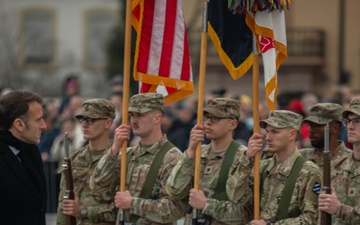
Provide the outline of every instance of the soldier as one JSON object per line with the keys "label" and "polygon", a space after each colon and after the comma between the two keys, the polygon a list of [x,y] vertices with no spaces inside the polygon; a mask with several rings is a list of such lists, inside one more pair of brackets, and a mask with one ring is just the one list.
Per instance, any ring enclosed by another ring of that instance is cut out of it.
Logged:
{"label": "soldier", "polygon": [[[125,222],[128,224],[176,224],[177,220],[180,219],[185,209],[185,202],[181,201],[169,196],[165,190],[166,182],[173,168],[181,156],[181,151],[169,142],[161,130],[161,122],[164,111],[164,99],[161,94],[153,93],[138,94],[131,97],[128,110],[130,118],[130,125],[123,124],[115,130],[114,141],[114,145],[99,162],[95,173],[92,179],[94,183],[104,187],[118,181],[121,155],[119,151],[124,140],[129,141],[131,128],[135,136],[140,137],[140,143],[127,149],[127,160],[126,191],[116,193],[115,200],[116,207],[125,211]],[[150,182],[152,178],[156,182]],[[148,191],[148,195],[144,194]]]}
{"label": "soldier", "polygon": [[[260,127],[266,130],[266,139],[268,146],[268,151],[275,153],[273,158],[267,159],[260,161],[261,185],[260,220],[251,220],[250,225],[283,224],[316,224],[318,217],[317,203],[318,195],[322,181],[320,169],[313,162],[305,160],[298,151],[295,143],[298,136],[302,118],[300,115],[286,110],[275,110],[270,112],[268,118],[260,121]],[[250,139],[246,154],[242,155],[238,167],[233,174],[228,180],[227,187],[228,197],[234,201],[242,198],[249,193],[252,193],[253,184],[253,159],[257,153],[262,149],[262,135],[255,133]]]}
{"label": "soldier", "polygon": [[341,162],[349,153],[350,155],[352,151],[346,147],[344,142],[339,140],[338,139],[342,124],[342,118],[341,116],[343,109],[341,105],[333,103],[319,103],[310,108],[310,115],[302,121],[309,124],[310,140],[313,148],[305,148],[298,151],[307,159],[312,161],[320,167],[320,169],[323,169],[324,149],[324,128],[327,123],[329,123],[330,130],[329,135],[329,150],[331,153],[331,164],[334,168],[340,160]]}
{"label": "soldier", "polygon": [[344,111],[342,115],[348,131],[347,137],[349,142],[353,144],[353,153],[349,155],[337,165],[333,168],[335,176],[332,177],[332,194],[319,194],[319,209],[333,215],[333,225],[349,225],[360,224],[360,186],[359,188],[360,180],[360,106],[360,98],[351,100],[350,109]]}
{"label": "soldier", "polygon": [[[240,145],[233,140],[233,131],[237,127],[240,114],[239,109],[240,103],[232,99],[224,98],[216,98],[209,101],[204,111],[204,125],[195,125],[191,131],[189,147],[183,154],[181,159],[177,164],[172,172],[167,184],[166,189],[170,195],[179,199],[183,199],[189,195],[189,205],[200,212],[197,221],[201,224],[243,224],[247,222],[250,216],[249,209],[241,206],[250,200],[246,197],[236,202],[230,201],[226,193],[225,186],[229,171],[234,170],[232,166],[246,150],[245,146]],[[202,145],[201,150],[200,174],[199,189],[189,189],[194,171],[195,152],[197,144],[204,140],[204,133],[211,143],[207,145]],[[188,214],[185,222],[189,224],[191,215]]]}
{"label": "soldier", "polygon": [[115,193],[118,188],[115,184],[111,184],[105,187],[94,188],[90,181],[90,175],[94,170],[100,159],[112,145],[112,141],[109,138],[109,132],[115,116],[115,111],[114,106],[110,101],[103,99],[92,99],[84,102],[82,106],[82,110],[76,117],[78,121],[82,124],[83,132],[83,137],[88,140],[88,144],[76,152],[71,156],[72,162],[72,167],[74,184],[75,200],[63,199],[64,193],[66,188],[65,184],[64,173],[62,176],[60,187],[58,211],[57,216],[57,225],[63,225],[65,222],[65,216],[73,216],[77,218],[77,225],[85,225],[95,224],[102,225],[115,224],[116,216],[117,211],[113,202]]}

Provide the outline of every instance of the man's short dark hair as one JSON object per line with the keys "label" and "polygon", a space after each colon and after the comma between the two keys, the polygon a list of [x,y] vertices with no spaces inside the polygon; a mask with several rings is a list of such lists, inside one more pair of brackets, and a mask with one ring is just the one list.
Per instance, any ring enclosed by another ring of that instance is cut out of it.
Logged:
{"label": "man's short dark hair", "polygon": [[27,115],[29,107],[29,103],[36,102],[42,105],[43,99],[39,95],[35,93],[30,91],[26,91],[14,90],[0,97],[0,130],[8,130],[11,128],[12,124],[16,118],[23,117],[21,118],[26,119],[28,115]]}

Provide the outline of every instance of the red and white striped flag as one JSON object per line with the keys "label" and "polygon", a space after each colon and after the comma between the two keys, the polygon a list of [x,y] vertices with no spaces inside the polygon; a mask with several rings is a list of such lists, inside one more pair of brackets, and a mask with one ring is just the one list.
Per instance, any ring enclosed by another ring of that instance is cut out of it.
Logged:
{"label": "red and white striped flag", "polygon": [[133,12],[132,24],[137,32],[137,36],[134,67],[134,76],[135,80],[139,81],[139,93],[154,92],[163,94],[165,98],[165,106],[180,100],[193,93],[194,89],[192,81],[192,74],[190,56],[184,18],[182,10],[181,0],[133,0],[132,8]]}
{"label": "red and white striped flag", "polygon": [[265,11],[257,11],[255,15],[251,13],[247,13],[246,21],[248,25],[252,31],[256,36],[257,43],[259,44],[260,52],[262,56],[264,68],[264,74],[266,94],[266,99],[269,110],[274,110],[276,107],[276,100],[278,91],[277,72],[282,62],[286,60],[287,56],[286,37],[285,20],[285,16],[284,11],[275,10],[271,12]]}

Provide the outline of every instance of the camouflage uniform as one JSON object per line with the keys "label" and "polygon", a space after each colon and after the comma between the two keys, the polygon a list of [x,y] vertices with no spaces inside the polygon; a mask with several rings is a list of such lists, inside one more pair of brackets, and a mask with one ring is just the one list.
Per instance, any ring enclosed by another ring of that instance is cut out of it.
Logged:
{"label": "camouflage uniform", "polygon": [[[323,158],[324,160],[323,152],[321,151],[317,148],[305,148],[298,151],[307,159],[313,162],[318,165],[321,170],[323,169]],[[331,159],[331,168],[334,168],[334,166],[339,164],[342,161],[350,154],[352,154],[352,150],[348,149],[343,141],[338,141],[339,145],[338,146],[335,150],[335,152],[339,152],[339,154],[335,157]]]}
{"label": "camouflage uniform", "polygon": [[[251,214],[248,209],[243,207],[243,205],[251,200],[248,197],[235,202],[229,200],[227,201],[220,201],[212,198],[217,184],[222,163],[224,159],[225,151],[220,154],[211,153],[211,144],[201,146],[200,172],[199,189],[203,191],[207,199],[205,207],[197,218],[202,218],[204,215],[212,217],[212,225],[229,224],[245,224],[249,219]],[[189,195],[189,188],[192,184],[194,171],[194,158],[189,158],[185,152],[184,152],[181,159],[177,164],[172,172],[167,184],[166,189],[169,194],[181,200]],[[220,118],[239,118],[239,102],[231,99],[218,98],[210,101],[204,111],[204,112]],[[246,150],[245,146],[240,145],[234,157],[233,165],[235,165],[241,155],[243,155]],[[189,224],[191,215],[188,215],[184,224]],[[235,170],[234,166],[231,166],[229,171]]]}
{"label": "camouflage uniform", "polygon": [[[74,187],[74,191],[77,195],[82,206],[87,208],[87,216],[77,217],[77,225],[111,225],[115,224],[117,210],[114,204],[114,197],[118,188],[118,182],[114,182],[105,187],[92,190],[90,182],[90,177],[101,157],[105,154],[108,149],[111,149],[111,145],[105,149],[90,151],[88,145],[82,148],[71,156]],[[112,103],[103,99],[92,99],[84,102],[82,112],[76,117],[79,118],[83,117],[96,118],[115,118],[115,111]],[[65,224],[65,216],[62,211],[62,204],[63,198],[66,188],[66,183],[64,174],[62,174],[59,197],[59,202],[57,216],[57,225],[61,225]]]}
{"label": "camouflage uniform", "polygon": [[[339,104],[331,103],[318,103],[311,108],[309,117],[305,118],[303,122],[310,122],[324,126],[332,121],[337,121],[342,122],[342,118],[341,116],[342,112],[342,108]],[[323,158],[324,160],[323,151],[317,148],[305,148],[298,151],[305,157],[305,158],[312,161],[319,166],[322,171],[323,168]],[[348,149],[342,141],[338,141],[339,144],[337,148],[330,151],[334,153],[338,153],[331,159],[332,168],[345,158],[347,155],[352,153],[352,150]]]}
{"label": "camouflage uniform", "polygon": [[[165,155],[155,182],[153,190],[150,199],[138,198],[143,187],[151,165],[156,155],[162,146],[168,141],[165,135],[159,141],[150,146],[146,146],[141,144],[127,149],[128,154],[127,158],[128,162],[126,174],[126,189],[129,190],[133,198],[130,209],[125,210],[125,222],[129,222],[130,214],[140,216],[136,224],[176,224],[177,220],[181,218],[185,209],[185,202],[173,198],[168,195],[165,190],[166,182],[173,168],[179,160],[181,156],[181,151],[175,147],[171,148]],[[113,183],[115,178],[119,177],[121,153],[118,158],[112,154],[110,149],[100,161],[92,178],[92,182],[98,186],[105,187]],[[154,110],[158,110],[163,111],[164,107],[163,98],[161,94],[149,93],[147,94],[140,94],[133,96],[130,100],[129,112],[138,113],[145,113]]]}
{"label": "camouflage uniform", "polygon": [[[332,185],[335,189],[336,194],[338,199],[342,204],[336,215],[332,217],[332,224],[337,225],[349,225],[360,224],[360,161],[353,158],[353,154],[349,155],[334,167],[332,173]],[[357,114],[355,115],[360,116],[360,99],[354,99],[350,105],[350,109],[343,112],[343,117],[346,119],[350,113]]]}
{"label": "camouflage uniform", "polygon": [[[277,163],[275,156],[273,158],[260,161],[260,173],[267,172],[267,175],[261,185],[261,196],[260,209],[261,211],[260,218],[271,224],[287,224],[291,225],[302,224],[316,224],[318,216],[317,202],[318,200],[318,191],[322,182],[321,174],[319,169],[315,164],[310,161],[306,161],[303,165],[296,182],[291,199],[289,208],[287,213],[293,212],[297,209],[300,209],[300,215],[296,217],[275,221],[277,211],[285,184],[296,159],[300,154],[296,148],[293,153],[283,162]],[[254,186],[253,179],[253,160],[242,154],[237,168],[228,180],[227,185],[227,191],[230,198],[234,201],[245,197],[245,195],[252,195]],[[292,112],[283,110],[271,111],[268,119],[260,121],[260,127],[265,128],[267,124],[277,128],[291,127],[299,131],[301,123],[301,116]]]}

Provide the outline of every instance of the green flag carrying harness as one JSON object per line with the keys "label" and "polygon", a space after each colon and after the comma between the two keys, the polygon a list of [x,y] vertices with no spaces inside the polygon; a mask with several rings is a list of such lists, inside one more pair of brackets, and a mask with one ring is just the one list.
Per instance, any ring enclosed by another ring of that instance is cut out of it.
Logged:
{"label": "green flag carrying harness", "polygon": [[224,157],[219,174],[219,176],[216,187],[215,188],[214,193],[212,197],[213,199],[222,200],[228,200],[228,197],[226,191],[226,183],[228,176],[228,174],[237,150],[240,145],[240,144],[234,141],[232,141],[227,150],[225,153]]}
{"label": "green flag carrying harness", "polygon": [[[150,198],[155,182],[155,181],[160,169],[160,167],[166,154],[170,149],[174,147],[174,145],[169,141],[168,141],[164,143],[164,144],[156,155],[151,165],[145,180],[144,185],[139,196],[139,198],[148,199]],[[130,219],[130,223],[131,223],[135,224],[140,217],[136,215],[131,215]],[[131,157],[131,153],[128,153],[128,159],[132,158]]]}
{"label": "green flag carrying harness", "polygon": [[[276,214],[275,221],[271,221],[274,222],[288,218],[293,218],[298,216],[302,213],[298,207],[290,212],[288,212],[289,207],[296,181],[304,163],[306,162],[306,159],[302,156],[298,156],[295,161],[292,168],[290,173],[287,179],[283,190],[278,209]],[[264,171],[266,171],[269,164],[264,167],[263,173],[262,171],[261,176],[261,189],[262,187],[265,179],[268,174]],[[263,191],[262,189],[261,192]]]}

